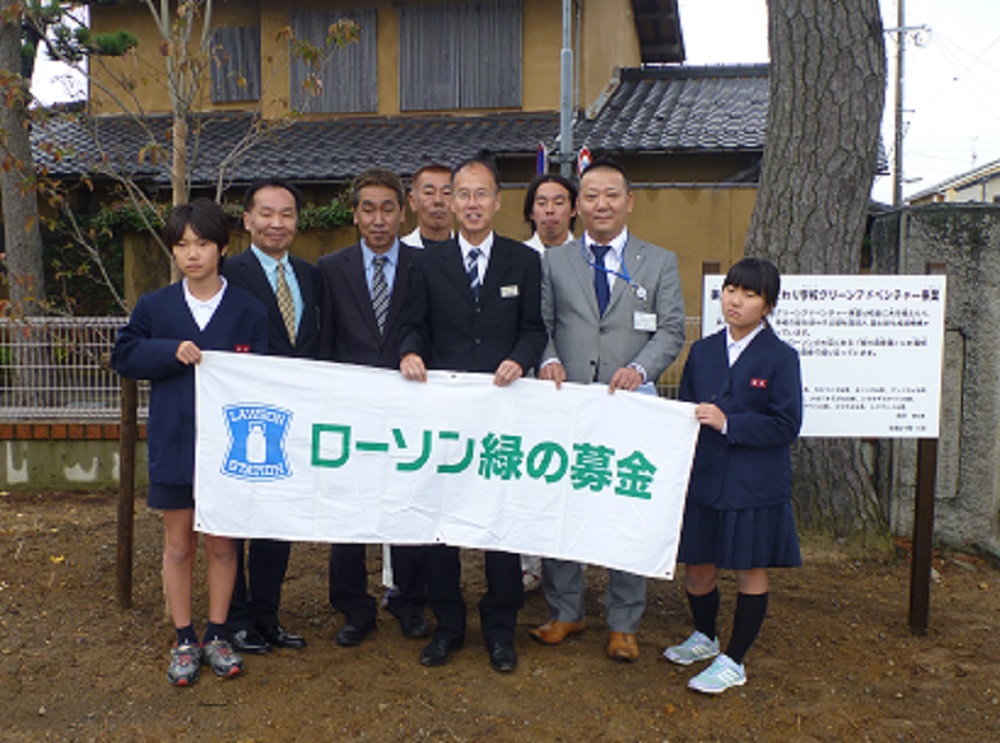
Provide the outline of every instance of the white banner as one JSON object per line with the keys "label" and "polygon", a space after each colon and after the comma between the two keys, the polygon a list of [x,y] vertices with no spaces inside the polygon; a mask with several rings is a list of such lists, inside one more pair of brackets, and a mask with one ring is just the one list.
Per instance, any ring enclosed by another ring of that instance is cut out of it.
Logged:
{"label": "white banner", "polygon": [[196,372],[196,419],[195,526],[199,531],[222,535],[304,541],[415,544],[436,542],[576,560],[656,577],[672,577],[686,489],[698,431],[693,406],[635,393],[607,394],[607,387],[566,384],[558,391],[552,383],[523,378],[507,389],[492,385],[492,375],[431,372],[427,384],[407,382],[398,371],[255,355],[206,352]]}
{"label": "white banner", "polygon": [[[771,322],[776,334],[799,351],[802,371],[804,416],[801,437],[937,438],[938,434],[942,379],[946,277],[942,275],[899,276],[895,275],[782,275],[781,292]],[[712,334],[724,326],[719,299],[724,276],[712,275],[704,277],[702,334]]]}

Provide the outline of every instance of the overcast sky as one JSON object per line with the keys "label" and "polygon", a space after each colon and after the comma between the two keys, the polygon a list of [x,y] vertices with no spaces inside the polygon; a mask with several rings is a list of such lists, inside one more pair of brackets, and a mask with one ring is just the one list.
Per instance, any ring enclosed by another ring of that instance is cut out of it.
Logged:
{"label": "overcast sky", "polygon": [[[904,88],[904,196],[918,192],[952,176],[1000,158],[1000,0],[905,0],[906,26],[928,25],[932,29],[926,44],[919,48],[911,36],[906,49]],[[679,0],[688,64],[711,64],[767,61],[766,0]],[[886,34],[890,81],[882,136],[890,159],[893,160],[896,35]],[[884,27],[897,27],[897,0],[881,0]],[[891,177],[878,178],[872,195],[882,201],[891,202]]]}
{"label": "overcast sky", "polygon": [[[904,195],[909,195],[975,167],[1000,158],[1000,0],[905,0],[907,26],[930,25],[929,42],[919,48],[910,37],[906,52],[905,86]],[[679,0],[688,64],[721,64],[767,62],[766,0]],[[889,87],[883,131],[883,139],[892,163],[896,36],[888,33]],[[82,96],[83,84],[60,77],[35,88],[42,101],[68,100],[73,91]],[[891,202],[891,177],[877,178],[873,194],[880,201]],[[884,26],[896,27],[896,0],[881,0]],[[42,80],[51,76],[44,67],[36,77]]]}

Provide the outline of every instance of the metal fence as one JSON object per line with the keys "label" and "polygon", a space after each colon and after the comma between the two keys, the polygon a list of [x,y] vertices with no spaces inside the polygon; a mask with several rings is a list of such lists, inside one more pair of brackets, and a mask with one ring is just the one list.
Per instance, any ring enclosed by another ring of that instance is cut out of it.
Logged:
{"label": "metal fence", "polygon": [[672,399],[677,399],[684,364],[687,358],[690,346],[701,337],[701,318],[689,316],[685,319],[685,343],[675,362],[669,366],[661,377],[657,384],[657,391],[660,396]]}
{"label": "metal fence", "polygon": [[[105,420],[120,418],[120,378],[106,364],[118,330],[128,319],[123,317],[77,317],[73,318],[28,318],[20,320],[0,319],[0,421],[49,420]],[[700,318],[689,316],[686,320],[686,342],[681,354],[660,379],[657,388],[661,396],[676,398],[683,366],[690,344],[700,336]],[[139,382],[139,417],[145,418],[148,411],[148,382]]]}
{"label": "metal fence", "polygon": [[[80,317],[66,318],[46,317],[14,320],[0,319],[0,421],[48,420],[96,420],[120,418],[120,377],[106,365],[118,330],[128,319],[123,317]],[[148,409],[148,382],[139,384],[139,414],[144,417]]]}

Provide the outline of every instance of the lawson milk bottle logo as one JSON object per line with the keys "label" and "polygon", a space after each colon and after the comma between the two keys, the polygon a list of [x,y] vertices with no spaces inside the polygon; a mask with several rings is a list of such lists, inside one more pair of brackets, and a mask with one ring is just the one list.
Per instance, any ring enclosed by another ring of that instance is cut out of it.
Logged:
{"label": "lawson milk bottle logo", "polygon": [[291,471],[284,445],[289,425],[293,416],[290,411],[270,405],[252,404],[224,405],[223,412],[229,434],[229,446],[220,471],[225,475],[241,479],[260,481],[278,480],[291,476]]}

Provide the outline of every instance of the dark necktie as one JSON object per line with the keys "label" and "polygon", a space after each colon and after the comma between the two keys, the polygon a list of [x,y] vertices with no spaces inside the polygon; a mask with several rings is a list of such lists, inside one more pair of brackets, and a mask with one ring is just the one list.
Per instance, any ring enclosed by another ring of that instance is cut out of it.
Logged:
{"label": "dark necktie", "polygon": [[285,275],[284,265],[279,262],[277,266],[276,283],[276,298],[280,313],[282,318],[292,346],[295,346],[296,334],[296,325],[294,301],[288,284]]}
{"label": "dark necktie", "polygon": [[387,260],[386,256],[375,256],[374,261],[374,272],[372,280],[371,300],[380,335],[383,333],[390,299],[388,286],[384,271],[384,267]]}
{"label": "dark necktie", "polygon": [[478,302],[480,286],[481,287],[478,266],[478,259],[481,252],[478,248],[474,248],[469,251],[467,259],[467,275],[469,280],[470,288],[477,302]]}
{"label": "dark necktie", "polygon": [[590,246],[595,259],[594,280],[595,293],[600,314],[602,317],[609,303],[610,295],[610,291],[607,273],[605,269],[605,257],[611,246],[594,244]]}

